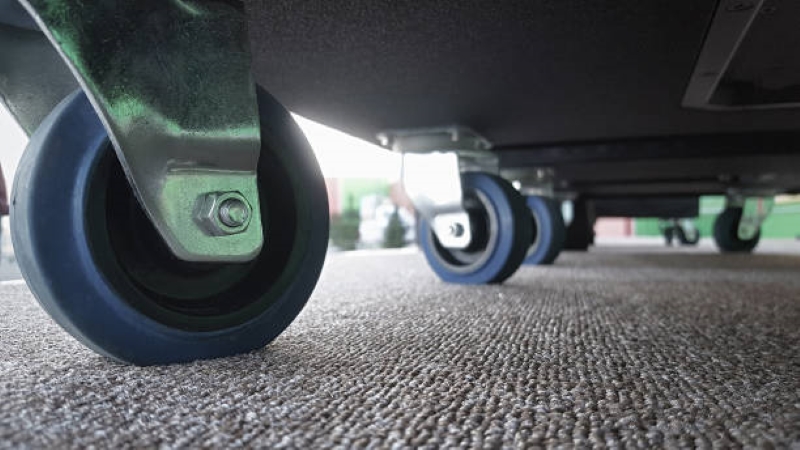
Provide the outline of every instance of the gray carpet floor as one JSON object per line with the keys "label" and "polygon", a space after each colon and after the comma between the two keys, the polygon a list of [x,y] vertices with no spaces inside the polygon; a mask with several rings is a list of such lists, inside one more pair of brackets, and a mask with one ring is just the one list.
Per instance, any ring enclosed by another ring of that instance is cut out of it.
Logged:
{"label": "gray carpet floor", "polygon": [[264,350],[232,358],[166,367],[137,368],[110,362],[84,349],[48,319],[23,285],[0,285],[0,447],[224,447],[239,446],[301,448],[332,447],[440,447],[626,446],[800,447],[800,257],[775,255],[734,256],[613,250],[586,254],[566,253],[553,268],[524,268],[503,286],[471,287],[444,285],[432,275],[420,254],[331,256],[311,303],[289,330]]}

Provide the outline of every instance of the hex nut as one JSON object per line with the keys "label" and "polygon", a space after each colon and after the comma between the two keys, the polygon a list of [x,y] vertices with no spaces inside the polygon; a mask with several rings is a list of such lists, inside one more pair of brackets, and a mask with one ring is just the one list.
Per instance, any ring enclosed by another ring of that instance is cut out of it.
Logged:
{"label": "hex nut", "polygon": [[[242,194],[238,192],[215,192],[206,194],[198,198],[195,208],[195,221],[202,230],[209,235],[214,236],[223,236],[237,234],[244,232],[248,228],[252,215],[252,208]],[[230,226],[231,221],[227,219],[228,225],[222,219],[221,208],[227,203],[227,209],[233,203],[244,208],[241,212],[240,217],[242,224],[238,226]]]}

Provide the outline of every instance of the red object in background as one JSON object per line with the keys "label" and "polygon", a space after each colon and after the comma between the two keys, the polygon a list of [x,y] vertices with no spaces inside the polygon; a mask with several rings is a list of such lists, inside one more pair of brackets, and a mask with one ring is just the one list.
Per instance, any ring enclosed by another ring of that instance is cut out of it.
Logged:
{"label": "red object in background", "polygon": [[330,178],[326,178],[325,181],[328,196],[329,212],[331,216],[341,214],[341,204],[339,190],[339,183],[337,179]]}
{"label": "red object in background", "polygon": [[7,215],[9,214],[9,210],[8,197],[7,193],[5,180],[3,174],[1,166],[0,168],[0,216]]}
{"label": "red object in background", "polygon": [[406,209],[409,213],[414,214],[415,210],[413,204],[411,200],[406,193],[400,181],[393,183],[390,187],[390,198],[393,203],[398,207]]}
{"label": "red object in background", "polygon": [[632,219],[628,218],[601,218],[596,221],[595,228],[596,237],[628,237],[633,235],[633,228]]}

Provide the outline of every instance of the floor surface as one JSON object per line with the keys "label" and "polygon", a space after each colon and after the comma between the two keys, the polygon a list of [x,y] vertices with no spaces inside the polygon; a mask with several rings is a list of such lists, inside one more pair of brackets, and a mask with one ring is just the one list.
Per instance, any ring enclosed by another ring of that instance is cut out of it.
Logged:
{"label": "floor surface", "polygon": [[563,255],[552,268],[524,268],[503,286],[466,287],[441,284],[428,269],[422,256],[415,252],[332,254],[313,298],[298,320],[269,347],[252,354],[179,366],[139,368],[114,363],[91,353],[63,332],[40,310],[25,286],[15,282],[0,284],[0,446],[77,447],[167,446],[186,447],[242,445],[285,448],[444,446],[497,448],[541,445],[718,446],[776,446],[800,448],[800,256],[769,254],[748,256],[715,254],[709,250],[667,251],[624,246]]}

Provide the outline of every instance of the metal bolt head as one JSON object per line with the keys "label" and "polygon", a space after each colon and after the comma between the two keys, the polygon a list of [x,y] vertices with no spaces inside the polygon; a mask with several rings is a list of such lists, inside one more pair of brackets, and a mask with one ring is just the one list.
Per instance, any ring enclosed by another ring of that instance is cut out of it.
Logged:
{"label": "metal bolt head", "polygon": [[752,9],[756,6],[756,2],[747,0],[748,1],[737,1],[729,2],[729,5],[725,8],[726,12],[732,12],[732,13],[748,11]]}
{"label": "metal bolt head", "polygon": [[222,223],[227,226],[235,228],[243,226],[249,221],[250,215],[250,210],[247,204],[242,199],[236,198],[229,198],[221,203],[219,210],[219,217]]}
{"label": "metal bolt head", "polygon": [[238,192],[217,192],[205,194],[198,199],[195,210],[195,220],[202,230],[212,236],[222,236],[243,233],[248,227],[252,214],[252,209],[242,194]]}
{"label": "metal bolt head", "polygon": [[454,223],[450,225],[448,230],[450,235],[455,237],[459,237],[463,235],[464,233],[464,226],[460,223]]}

